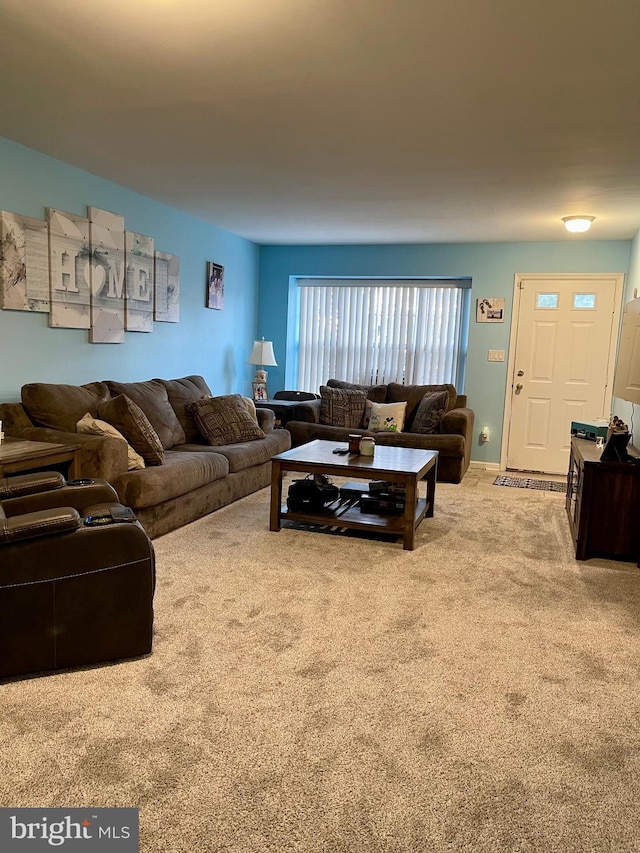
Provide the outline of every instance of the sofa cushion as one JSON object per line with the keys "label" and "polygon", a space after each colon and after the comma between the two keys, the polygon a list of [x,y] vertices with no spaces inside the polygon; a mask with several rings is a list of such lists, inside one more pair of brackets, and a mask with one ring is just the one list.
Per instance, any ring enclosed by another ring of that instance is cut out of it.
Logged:
{"label": "sofa cushion", "polygon": [[37,383],[23,385],[21,391],[21,397],[24,408],[35,425],[68,432],[76,432],[76,424],[88,411],[94,418],[97,414],[98,403],[109,398],[109,389],[104,382],[96,382],[78,386],[74,385]]}
{"label": "sofa cushion", "polygon": [[218,445],[213,448],[203,444],[193,444],[185,445],[180,449],[189,452],[215,452],[222,455],[227,459],[230,473],[234,474],[270,461],[273,456],[289,449],[291,445],[291,436],[287,429],[276,429],[265,435],[264,439],[225,445]]}
{"label": "sofa cushion", "polygon": [[117,438],[125,442],[127,448],[128,470],[137,470],[142,469],[146,466],[144,460],[127,441],[123,435],[112,425],[105,421],[95,418],[88,412],[84,417],[79,420],[76,425],[76,429],[78,433],[106,436]]}
{"label": "sofa cushion", "polygon": [[389,403],[379,403],[367,401],[367,407],[369,411],[368,418],[368,430],[375,432],[402,432],[404,424],[407,402]]}
{"label": "sofa cushion", "polygon": [[160,505],[167,501],[185,496],[185,506],[189,504],[191,492],[227,476],[229,472],[228,462],[222,455],[199,444],[200,452],[191,453],[181,448],[167,451],[165,455],[165,461],[162,466],[150,467],[142,471],[123,473],[112,482],[122,503],[139,509]]}
{"label": "sofa cushion", "polygon": [[349,428],[357,428],[361,426],[365,411],[366,391],[362,389],[340,389],[321,385],[320,390],[321,399],[320,416],[320,423]]}
{"label": "sofa cushion", "polygon": [[191,443],[201,440],[200,433],[194,419],[193,414],[186,409],[187,404],[207,396],[212,396],[212,393],[203,377],[198,375],[190,375],[181,378],[170,380],[159,379],[167,392],[169,402],[185,434],[185,443]]}
{"label": "sofa cushion", "polygon": [[443,391],[429,392],[425,394],[419,404],[414,417],[412,427],[412,432],[426,434],[438,433],[442,418],[447,410],[449,396],[448,391],[444,390]]}
{"label": "sofa cushion", "polygon": [[403,385],[396,383],[389,383],[387,390],[387,402],[394,402],[407,401],[407,408],[405,422],[405,431],[413,431],[413,422],[417,409],[424,395],[429,392],[447,390],[449,397],[447,407],[447,411],[455,407],[457,396],[456,388],[452,384],[426,385]]}
{"label": "sofa cushion", "polygon": [[326,386],[333,388],[352,390],[365,390],[367,394],[367,399],[377,402],[385,402],[387,394],[387,385],[383,384],[377,385],[367,385],[351,383],[334,379],[329,379]]}
{"label": "sofa cushion", "polygon": [[164,449],[153,427],[144,413],[139,406],[125,395],[122,394],[98,404],[98,417],[106,421],[115,427],[144,459],[147,465],[162,465],[164,460]]}
{"label": "sofa cushion", "polygon": [[241,395],[237,394],[207,397],[187,404],[187,409],[193,416],[200,432],[210,446],[226,445],[263,439],[265,434],[254,419],[249,413]]}
{"label": "sofa cushion", "polygon": [[106,382],[112,396],[125,395],[143,411],[158,437],[164,449],[168,449],[176,445],[182,445],[185,441],[185,433],[169,401],[167,390],[162,381],[154,379],[143,382],[123,383],[112,381]]}

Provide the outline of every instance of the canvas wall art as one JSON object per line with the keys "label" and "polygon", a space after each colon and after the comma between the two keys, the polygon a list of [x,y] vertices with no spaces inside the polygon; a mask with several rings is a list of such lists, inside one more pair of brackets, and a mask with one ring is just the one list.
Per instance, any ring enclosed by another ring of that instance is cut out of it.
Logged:
{"label": "canvas wall art", "polygon": [[47,209],[47,215],[49,234],[49,257],[50,301],[49,324],[53,327],[84,329],[90,329],[90,261],[89,222],[87,218],[53,209]]}
{"label": "canvas wall art", "polygon": [[124,342],[125,298],[125,272],[124,217],[93,207],[89,207],[91,257],[90,274],[91,287],[90,316],[90,343],[120,343]]}
{"label": "canvas wall art", "polygon": [[155,251],[155,285],[154,320],[160,322],[171,322],[175,323],[179,321],[179,258],[175,255],[168,253]]}
{"label": "canvas wall art", "polygon": [[0,309],[39,312],[48,312],[50,303],[49,296],[49,267],[47,223],[43,220],[18,215],[0,210]]}
{"label": "canvas wall art", "polygon": [[153,332],[154,252],[154,242],[153,238],[131,231],[125,231],[126,277],[125,326],[126,331],[145,332]]}
{"label": "canvas wall art", "polygon": [[[89,205],[86,217],[52,208],[46,208],[46,218],[42,220],[0,210],[0,309],[48,313],[50,327],[88,330],[90,343],[123,343],[126,331],[152,332],[154,321],[179,323],[179,257],[173,254],[155,250],[154,238],[126,230],[123,216]],[[223,267],[218,267],[216,292],[221,291]]]}

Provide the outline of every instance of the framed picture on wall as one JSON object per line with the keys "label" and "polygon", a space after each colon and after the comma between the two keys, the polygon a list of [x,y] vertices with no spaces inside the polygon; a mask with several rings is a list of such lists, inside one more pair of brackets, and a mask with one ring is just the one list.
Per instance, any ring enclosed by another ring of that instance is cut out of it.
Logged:
{"label": "framed picture on wall", "polygon": [[256,382],[255,380],[252,384],[253,388],[253,397],[254,401],[265,401],[269,399],[267,385],[265,382]]}
{"label": "framed picture on wall", "polygon": [[211,262],[207,262],[206,307],[211,309],[222,310],[224,302],[224,267],[218,264]]}
{"label": "framed picture on wall", "polygon": [[476,322],[489,322],[500,323],[504,322],[504,316],[505,302],[504,298],[477,298]]}

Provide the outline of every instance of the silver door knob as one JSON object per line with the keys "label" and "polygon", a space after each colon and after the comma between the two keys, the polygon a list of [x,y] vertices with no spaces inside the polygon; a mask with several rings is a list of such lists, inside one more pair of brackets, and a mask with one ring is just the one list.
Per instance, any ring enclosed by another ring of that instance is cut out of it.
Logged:
{"label": "silver door knob", "polygon": [[519,391],[523,389],[523,384],[521,383],[517,383],[514,390]]}

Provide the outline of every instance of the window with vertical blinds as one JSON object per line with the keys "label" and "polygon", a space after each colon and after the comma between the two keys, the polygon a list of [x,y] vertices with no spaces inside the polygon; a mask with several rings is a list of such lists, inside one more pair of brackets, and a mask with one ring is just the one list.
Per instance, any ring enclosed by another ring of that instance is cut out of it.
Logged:
{"label": "window with vertical blinds", "polygon": [[361,384],[389,383],[420,384],[458,383],[463,353],[462,339],[465,296],[472,283],[468,280],[339,280],[299,279],[300,305],[298,388],[315,391],[331,377]]}

